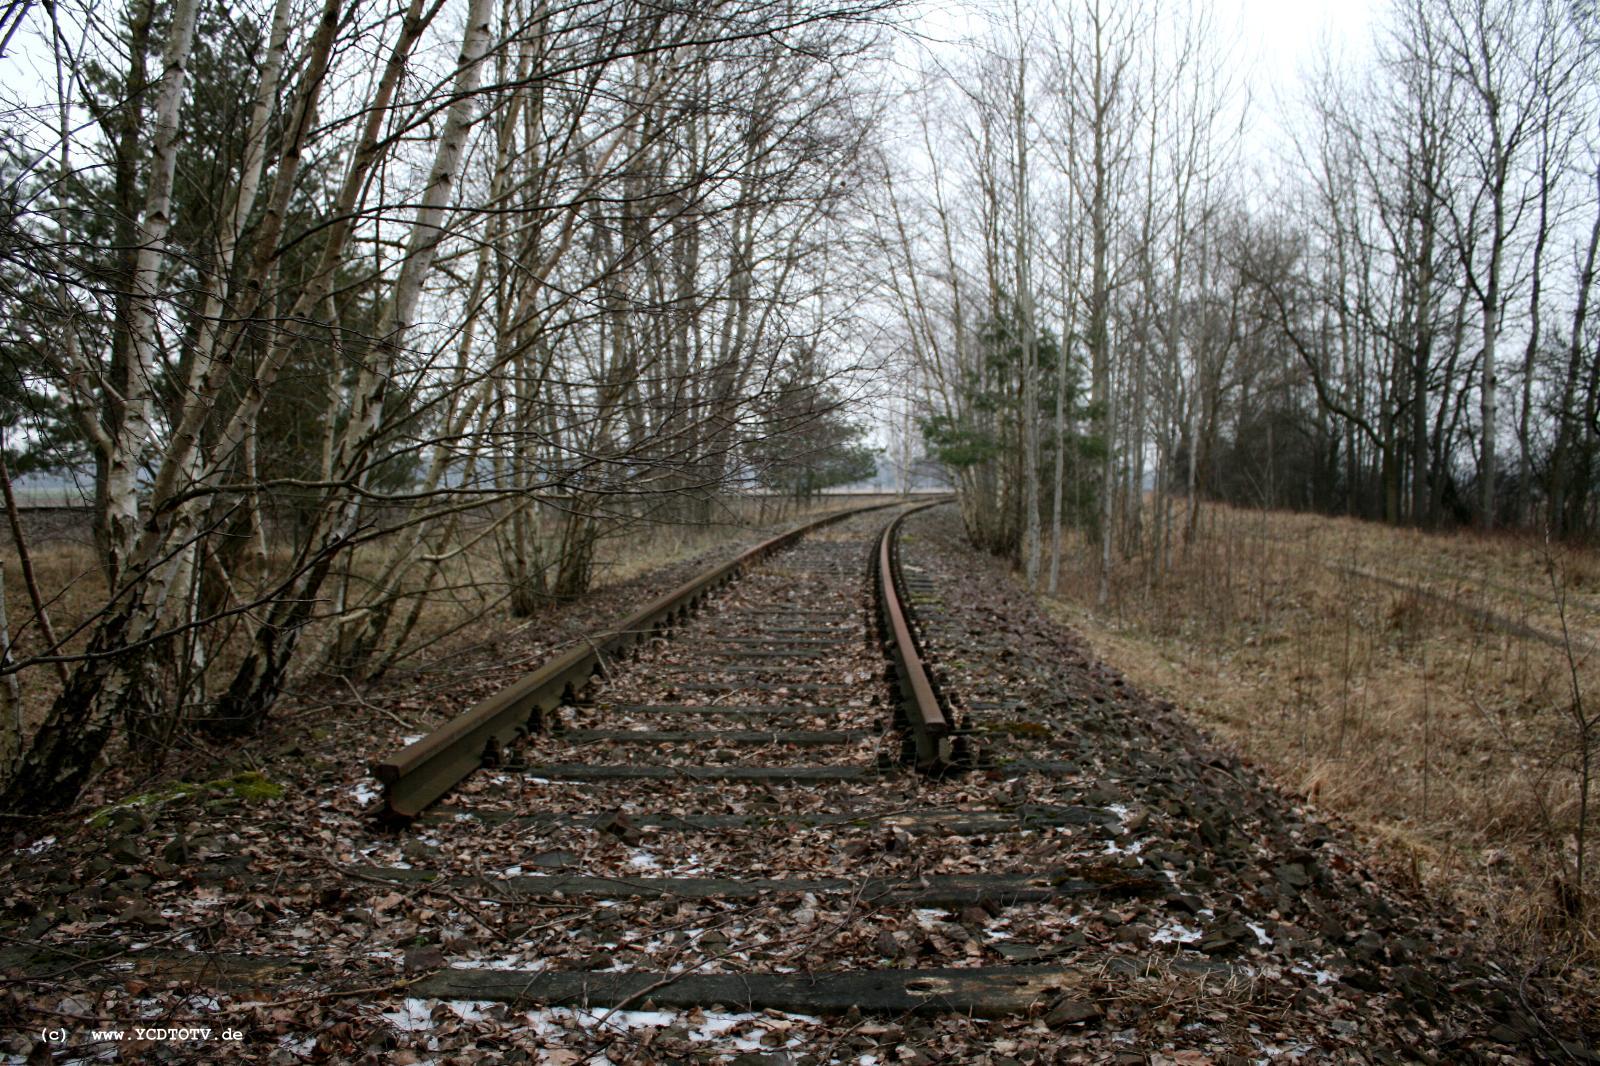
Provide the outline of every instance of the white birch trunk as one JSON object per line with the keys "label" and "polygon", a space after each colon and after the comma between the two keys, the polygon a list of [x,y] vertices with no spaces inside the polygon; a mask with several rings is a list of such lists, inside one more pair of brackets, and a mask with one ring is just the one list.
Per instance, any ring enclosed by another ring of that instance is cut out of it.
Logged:
{"label": "white birch trunk", "polygon": [[142,456],[154,443],[152,419],[155,365],[159,334],[160,273],[171,223],[172,195],[179,140],[178,118],[185,87],[199,0],[177,0],[163,57],[163,72],[156,101],[149,176],[132,287],[128,381],[124,418],[113,442],[108,464],[107,522],[110,533],[110,568],[115,584],[121,582],[139,535],[139,470]]}
{"label": "white birch trunk", "polygon": [[[366,462],[382,424],[388,390],[428,273],[445,234],[444,213],[453,193],[468,132],[473,124],[481,65],[491,39],[491,0],[472,0],[444,127],[418,210],[392,301],[380,334],[381,338],[358,379],[352,400],[350,417],[330,459],[334,476],[365,481]],[[282,607],[256,633],[255,640],[218,708],[222,729],[252,728],[275,697],[309,611],[308,605],[327,573],[332,553],[353,533],[360,511],[360,494],[334,491],[321,512],[308,540],[320,561],[307,569]]]}

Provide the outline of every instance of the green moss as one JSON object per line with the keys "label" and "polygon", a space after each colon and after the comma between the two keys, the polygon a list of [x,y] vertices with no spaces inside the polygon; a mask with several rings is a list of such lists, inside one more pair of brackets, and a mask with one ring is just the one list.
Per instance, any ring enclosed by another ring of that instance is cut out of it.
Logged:
{"label": "green moss", "polygon": [[258,771],[247,771],[226,779],[208,782],[206,788],[227,790],[237,798],[247,803],[257,803],[280,798],[284,795],[284,787],[280,784],[272,781]]}
{"label": "green moss", "polygon": [[227,777],[201,783],[179,781],[160,789],[134,795],[96,811],[87,821],[90,826],[98,829],[108,826],[118,813],[163,805],[175,800],[194,796],[253,804],[281,798],[285,792],[282,785],[272,781],[258,771],[246,771]]}
{"label": "green moss", "polygon": [[179,782],[162,789],[133,795],[119,802],[99,809],[90,816],[87,823],[94,828],[106,828],[117,813],[163,804],[177,798],[186,797],[200,791],[203,786],[185,782]]}
{"label": "green moss", "polygon": [[1019,719],[981,723],[980,727],[983,731],[1007,734],[1020,737],[1044,738],[1052,735],[1052,730],[1042,723]]}

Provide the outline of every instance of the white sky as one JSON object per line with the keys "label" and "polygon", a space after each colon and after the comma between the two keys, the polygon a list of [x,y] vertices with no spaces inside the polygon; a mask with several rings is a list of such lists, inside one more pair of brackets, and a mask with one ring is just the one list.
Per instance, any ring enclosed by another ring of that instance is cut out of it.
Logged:
{"label": "white sky", "polygon": [[1370,39],[1369,25],[1382,9],[1377,0],[1215,0],[1209,4],[1218,16],[1219,23],[1237,22],[1249,51],[1254,53],[1259,73],[1266,82],[1287,86],[1297,80],[1299,68],[1313,56],[1323,38],[1352,55],[1364,51]]}
{"label": "white sky", "polygon": [[[1187,0],[1211,15],[1221,46],[1232,42],[1242,68],[1237,72],[1252,94],[1246,155],[1262,152],[1277,142],[1284,115],[1298,100],[1302,71],[1310,69],[1326,43],[1333,55],[1352,62],[1364,59],[1370,50],[1372,23],[1381,18],[1387,0]],[[911,23],[936,50],[938,41],[952,42],[979,32],[985,13],[1003,16],[1017,0],[920,0]],[[1156,0],[1166,9],[1181,8],[1186,0]],[[1055,0],[1065,6],[1074,0]]]}
{"label": "white sky", "polygon": [[1350,61],[1364,59],[1370,52],[1373,22],[1381,20],[1384,0],[1198,0],[1211,5],[1220,27],[1237,27],[1242,52],[1250,67],[1248,81],[1254,93],[1249,142],[1260,145],[1275,142],[1286,112],[1292,111],[1298,98],[1303,73],[1310,70],[1325,47],[1335,57]]}

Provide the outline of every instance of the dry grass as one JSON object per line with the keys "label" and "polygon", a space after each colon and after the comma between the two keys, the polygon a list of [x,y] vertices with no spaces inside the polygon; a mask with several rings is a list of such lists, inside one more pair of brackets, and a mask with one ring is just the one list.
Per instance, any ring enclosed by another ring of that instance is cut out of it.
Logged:
{"label": "dry grass", "polygon": [[[864,498],[823,497],[804,505],[735,497],[718,506],[709,523],[637,523],[597,544],[593,587],[604,588],[747,537],[755,527],[793,524],[812,514],[875,501]],[[475,633],[512,626],[505,608],[505,579],[492,536],[475,537],[471,528],[458,543],[466,547],[443,566],[426,592],[421,591],[426,568],[415,567],[402,586],[411,598],[421,592],[424,606],[406,640],[400,662],[419,651],[425,654],[463,631]],[[105,607],[106,593],[85,515],[54,517],[30,534],[29,545],[40,588],[57,635],[65,638],[80,626],[85,630],[67,642],[66,652],[79,653],[87,643],[87,624]],[[4,596],[17,658],[45,652],[9,532],[0,530],[0,559],[4,559]],[[223,684],[238,663],[257,615],[248,612],[206,630],[209,683]],[[41,722],[61,687],[53,667],[40,665],[21,672],[25,735]],[[348,602],[355,607],[389,562],[390,543],[381,540],[360,549],[352,562]],[[250,597],[286,573],[291,563],[288,546],[273,551],[262,569],[248,562],[232,577],[241,596]],[[332,629],[327,608],[302,639],[302,648],[311,655],[324,644]],[[396,608],[393,624],[397,632],[410,610],[409,599]],[[323,596],[331,597],[342,576],[334,574],[324,588]],[[553,516],[548,523],[553,537],[558,523]]]}
{"label": "dry grass", "polygon": [[1600,554],[1510,535],[1427,534],[1344,519],[1206,506],[1193,544],[1177,550],[1170,573],[1155,577],[1148,554],[1134,553],[1119,565],[1108,610],[1094,611],[1095,576],[1088,551],[1078,546],[1054,608],[1085,634],[1099,653],[1138,684],[1185,707],[1291,791],[1349,819],[1375,842],[1401,875],[1455,899],[1499,938],[1524,951],[1552,950],[1589,968],[1600,960],[1600,854],[1594,796],[1590,804],[1585,921],[1572,921],[1578,811],[1578,741],[1566,647],[1543,638],[1563,632],[1558,599],[1564,595],[1581,695],[1600,697]]}

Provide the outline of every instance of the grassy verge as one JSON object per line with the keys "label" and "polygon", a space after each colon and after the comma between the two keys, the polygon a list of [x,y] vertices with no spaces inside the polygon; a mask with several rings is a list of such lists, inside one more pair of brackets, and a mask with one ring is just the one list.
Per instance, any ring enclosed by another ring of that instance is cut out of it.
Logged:
{"label": "grassy verge", "polygon": [[[1177,702],[1287,788],[1354,823],[1405,878],[1450,898],[1510,947],[1575,963],[1591,973],[1600,958],[1600,803],[1591,791],[1586,822],[1581,817],[1583,748],[1600,770],[1600,735],[1579,729],[1580,717],[1600,706],[1600,596],[1600,553],[1506,535],[1430,534],[1335,518],[1206,506],[1188,547],[1179,542],[1166,573],[1157,574],[1149,546],[1128,552],[1117,567],[1110,604],[1095,610],[1096,577],[1087,545],[1076,544],[1051,609],[1085,635],[1098,654],[1142,687]],[[1586,865],[1583,895],[1578,892],[1579,840],[1582,828]]]}

